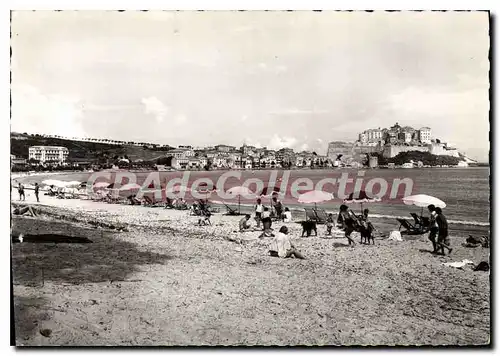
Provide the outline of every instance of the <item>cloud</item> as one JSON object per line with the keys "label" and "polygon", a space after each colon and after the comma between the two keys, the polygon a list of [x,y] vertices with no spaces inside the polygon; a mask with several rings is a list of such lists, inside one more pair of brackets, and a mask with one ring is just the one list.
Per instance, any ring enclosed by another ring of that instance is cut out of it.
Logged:
{"label": "cloud", "polygon": [[12,131],[54,134],[70,137],[79,137],[86,136],[82,125],[83,113],[82,106],[78,98],[60,94],[42,94],[36,87],[29,85],[12,85]]}
{"label": "cloud", "polygon": [[174,121],[178,124],[182,124],[188,121],[187,120],[187,119],[185,115],[181,114],[175,116]]}
{"label": "cloud", "polygon": [[308,115],[321,114],[325,114],[329,112],[326,110],[307,110],[294,108],[290,108],[288,109],[283,109],[275,110],[270,112],[271,115]]}
{"label": "cloud", "polygon": [[159,99],[153,96],[154,97],[143,98],[141,101],[143,104],[145,108],[145,113],[147,114],[151,114],[154,116],[158,123],[159,123],[163,122],[165,118],[168,111],[168,107],[163,104]]}
{"label": "cloud", "polygon": [[270,149],[277,150],[275,149],[286,148],[291,148],[297,143],[297,139],[293,137],[281,137],[276,134],[274,134],[274,135],[269,142],[270,143],[266,146]]}
{"label": "cloud", "polygon": [[309,145],[306,143],[302,144],[300,147],[300,151],[307,151],[309,149]]}

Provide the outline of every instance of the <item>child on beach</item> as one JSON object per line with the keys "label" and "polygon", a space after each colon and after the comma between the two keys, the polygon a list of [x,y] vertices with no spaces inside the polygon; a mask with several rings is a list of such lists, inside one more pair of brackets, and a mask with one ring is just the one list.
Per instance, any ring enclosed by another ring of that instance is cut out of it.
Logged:
{"label": "child on beach", "polygon": [[272,224],[272,220],[270,216],[269,208],[265,207],[262,215],[263,233],[259,236],[261,237],[259,238],[272,236],[272,227],[271,229]]}
{"label": "child on beach", "polygon": [[261,228],[260,227],[262,216],[262,214],[264,210],[264,208],[261,202],[261,199],[257,199],[255,207],[255,219],[257,224],[257,228]]}
{"label": "child on beach", "polygon": [[249,221],[251,217],[250,214],[246,214],[239,222],[239,231],[242,232],[248,231],[251,227],[249,223],[247,222]]}
{"label": "child on beach", "polygon": [[292,221],[292,216],[291,212],[287,206],[285,209],[285,211],[283,215],[283,220],[286,224],[287,223]]}
{"label": "child on beach", "polygon": [[326,223],[327,230],[326,234],[330,236],[332,235],[332,230],[334,222],[333,214],[331,213],[329,213],[327,218]]}
{"label": "child on beach", "polygon": [[375,245],[374,241],[373,232],[375,230],[372,224],[369,220],[368,217],[369,213],[369,209],[364,209],[363,214],[360,219],[361,229],[360,228],[361,238],[361,242],[362,244],[364,239],[369,245],[370,243],[370,239]]}
{"label": "child on beach", "polygon": [[282,226],[277,234],[272,238],[269,248],[269,254],[274,257],[286,258],[293,257],[300,259],[306,259],[295,247],[291,241],[288,235],[288,229],[286,226]]}

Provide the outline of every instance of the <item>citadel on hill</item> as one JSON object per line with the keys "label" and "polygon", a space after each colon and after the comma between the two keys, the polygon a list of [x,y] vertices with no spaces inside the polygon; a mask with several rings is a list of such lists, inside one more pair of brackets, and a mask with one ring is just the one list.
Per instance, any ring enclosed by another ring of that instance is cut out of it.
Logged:
{"label": "citadel on hill", "polygon": [[[329,143],[327,156],[334,161],[347,163],[350,162],[361,162],[367,155],[378,154],[385,158],[392,158],[403,152],[417,151],[420,152],[427,152],[436,156],[449,156],[459,158],[462,156],[455,147],[450,147],[447,143],[442,142],[438,139],[433,139],[431,128],[425,127],[418,129],[408,126],[401,126],[397,123],[389,128],[368,129],[358,134],[358,139],[354,142],[335,141]],[[473,162],[471,160],[465,159],[465,161]]]}

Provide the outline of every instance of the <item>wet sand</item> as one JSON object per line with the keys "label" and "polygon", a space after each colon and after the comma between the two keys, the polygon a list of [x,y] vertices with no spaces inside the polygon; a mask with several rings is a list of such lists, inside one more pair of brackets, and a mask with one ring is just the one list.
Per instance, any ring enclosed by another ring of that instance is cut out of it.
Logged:
{"label": "wet sand", "polygon": [[[375,245],[359,245],[351,249],[340,231],[335,232],[333,238],[326,238],[324,226],[319,227],[319,237],[300,238],[300,224],[288,223],[296,245],[306,256],[307,260],[281,259],[267,256],[268,241],[258,239],[259,231],[243,233],[236,232],[238,217],[214,214],[212,226],[196,226],[197,218],[184,211],[106,204],[87,201],[54,199],[54,204],[36,206],[42,214],[40,218],[13,217],[13,233],[59,233],[90,238],[93,244],[18,243],[12,245],[16,335],[17,345],[63,345],[67,346],[98,345],[456,345],[488,343],[490,329],[489,272],[474,272],[469,266],[458,270],[441,263],[468,259],[476,263],[489,260],[489,248],[462,248],[463,237],[452,237],[453,254],[445,257],[432,255],[425,235],[397,243],[378,236]],[[393,222],[376,226],[384,235],[395,227]],[[40,329],[51,329],[49,338],[40,334]],[[115,232],[111,227],[126,227],[127,232]]]}

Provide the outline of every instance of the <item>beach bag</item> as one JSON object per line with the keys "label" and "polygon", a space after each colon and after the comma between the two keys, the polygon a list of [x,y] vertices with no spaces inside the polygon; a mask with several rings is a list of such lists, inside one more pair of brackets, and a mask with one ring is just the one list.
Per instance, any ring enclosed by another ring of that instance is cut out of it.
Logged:
{"label": "beach bag", "polygon": [[489,271],[490,268],[488,262],[484,261],[482,261],[475,267],[474,271]]}

